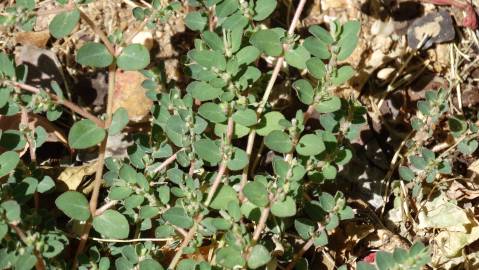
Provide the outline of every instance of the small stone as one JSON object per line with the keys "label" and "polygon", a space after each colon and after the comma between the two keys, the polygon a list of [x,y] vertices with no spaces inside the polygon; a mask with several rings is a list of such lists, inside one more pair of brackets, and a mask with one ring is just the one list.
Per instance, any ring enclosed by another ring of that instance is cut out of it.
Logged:
{"label": "small stone", "polygon": [[388,79],[391,75],[396,69],[391,67],[386,67],[388,68],[384,68],[377,72],[377,78],[384,81],[384,80]]}
{"label": "small stone", "polygon": [[447,42],[453,40],[455,36],[455,32],[452,19],[448,12],[444,10],[440,10],[439,12],[430,13],[424,16],[417,19],[409,26],[407,36],[408,46],[414,49],[418,48],[419,44],[425,35],[430,35],[428,39],[422,47],[422,49],[426,49],[430,48],[433,44],[437,44]]}
{"label": "small stone", "polygon": [[145,31],[144,32],[140,32],[132,39],[132,43],[136,44],[140,44],[144,46],[149,50],[151,50],[153,46],[153,37],[151,32]]}

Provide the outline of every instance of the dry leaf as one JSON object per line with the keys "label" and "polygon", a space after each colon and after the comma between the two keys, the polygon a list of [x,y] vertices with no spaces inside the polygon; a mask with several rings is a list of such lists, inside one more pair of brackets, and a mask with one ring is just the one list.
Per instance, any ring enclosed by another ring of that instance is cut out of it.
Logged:
{"label": "dry leaf", "polygon": [[[78,190],[84,179],[87,176],[93,175],[97,169],[97,164],[98,163],[94,162],[89,164],[81,166],[73,167],[68,167],[63,170],[57,178],[59,184],[63,186],[58,188],[61,190],[63,189],[68,190]],[[81,188],[84,193],[89,193],[91,190],[91,186],[87,185]]]}
{"label": "dry leaf", "polygon": [[44,30],[46,31],[32,32],[18,32],[15,36],[16,42],[21,44],[22,45],[32,45],[39,48],[45,48],[48,41],[50,37],[50,34],[48,30]]}

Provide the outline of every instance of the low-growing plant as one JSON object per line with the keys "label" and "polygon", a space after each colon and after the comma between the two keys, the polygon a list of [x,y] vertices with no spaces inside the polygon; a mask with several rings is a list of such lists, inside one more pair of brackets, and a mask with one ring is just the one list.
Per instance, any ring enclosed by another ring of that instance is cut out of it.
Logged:
{"label": "low-growing plant", "polygon": [[[88,41],[76,51],[77,68],[108,69],[108,92],[104,115],[96,115],[66,99],[58,81],[51,81],[51,88],[38,88],[27,84],[27,67],[16,64],[7,52],[0,52],[0,111],[4,116],[23,115],[19,130],[2,130],[0,146],[6,150],[0,156],[1,197],[0,214],[0,267],[20,269],[73,268],[92,269],[218,269],[257,268],[279,265],[291,270],[311,247],[320,248],[328,245],[328,237],[342,221],[355,216],[342,191],[327,193],[323,186],[336,180],[339,169],[350,161],[353,155],[350,142],[358,137],[360,129],[365,123],[365,110],[356,99],[339,97],[335,90],[356,74],[353,67],[345,63],[358,43],[359,21],[331,22],[328,30],[318,25],[309,26],[306,38],[295,34],[306,0],[299,1],[289,29],[269,28],[263,22],[276,10],[277,0],[229,0],[187,1],[193,10],[185,15],[187,28],[199,32],[183,63],[191,80],[184,90],[171,81],[163,79],[144,45],[131,43],[133,37],[145,27],[154,28],[182,8],[182,3],[152,0],[151,8],[135,8],[132,12],[139,26],[124,34],[119,29],[107,34],[83,11],[91,1],[57,1],[60,9],[47,12],[55,15],[48,26],[51,34],[56,40],[69,36],[81,21],[88,24],[100,41]],[[47,131],[29,120],[29,114],[43,114],[52,122],[64,117],[73,121],[68,134],[68,146],[77,152],[97,147],[96,172],[91,193],[70,190],[62,193],[55,187],[55,180],[37,163],[35,152],[46,141]],[[105,157],[108,137],[120,133],[128,124],[128,111],[123,108],[112,111],[117,69],[140,71],[146,78],[143,84],[147,95],[153,102],[149,131],[130,135],[132,143],[125,158]],[[37,11],[34,0],[18,0],[0,16],[0,23],[13,31],[32,29],[36,16],[45,16]],[[431,180],[436,174],[451,171],[447,163],[426,149],[409,158],[417,170],[401,167],[400,172],[404,180],[413,181],[416,172]],[[270,98],[281,72],[300,102],[293,114],[276,110]],[[392,254],[378,252],[378,269],[406,269],[385,267],[379,261],[414,267],[424,263],[424,247],[415,245],[409,253],[400,249]],[[464,129],[457,129],[458,136],[467,136],[460,148],[470,152],[476,146]],[[425,102],[420,108],[424,116],[440,113],[445,109]],[[266,60],[274,62],[272,72],[265,72],[258,67]],[[62,114],[65,108],[80,116],[80,121]],[[19,153],[28,144],[29,158],[20,158]],[[54,206],[42,203],[53,196]],[[270,151],[269,160],[261,157],[265,151]],[[309,124],[313,117],[319,121],[319,125]]]}

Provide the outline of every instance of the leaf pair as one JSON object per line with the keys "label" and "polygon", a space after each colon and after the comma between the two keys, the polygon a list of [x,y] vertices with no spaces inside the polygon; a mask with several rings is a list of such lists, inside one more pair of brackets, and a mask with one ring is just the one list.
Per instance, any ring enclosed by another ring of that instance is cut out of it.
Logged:
{"label": "leaf pair", "polygon": [[[114,59],[104,44],[93,42],[88,42],[78,50],[76,61],[82,65],[99,68],[107,67],[113,63]],[[142,44],[132,44],[123,49],[123,50],[116,60],[118,67],[124,70],[140,70],[146,67],[150,62],[150,56],[148,51]]]}

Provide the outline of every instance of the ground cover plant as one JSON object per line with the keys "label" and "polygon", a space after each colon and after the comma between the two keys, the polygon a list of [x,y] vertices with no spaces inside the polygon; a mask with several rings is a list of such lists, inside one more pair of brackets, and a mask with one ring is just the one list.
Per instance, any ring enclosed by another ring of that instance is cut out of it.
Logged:
{"label": "ground cover plant", "polygon": [[[477,111],[454,110],[451,101],[463,79],[456,76],[440,89],[429,89],[408,110],[407,133],[395,147],[382,180],[384,203],[375,210],[356,196],[359,183],[346,183],[343,174],[360,160],[355,147],[371,124],[371,115],[403,85],[402,68],[394,77],[385,91],[379,94],[346,95],[340,92],[362,72],[361,67],[350,62],[361,41],[362,23],[360,19],[331,19],[328,23],[304,25],[302,21],[311,5],[310,1],[243,0],[135,1],[112,1],[113,12],[97,14],[94,7],[104,1],[84,0],[62,0],[50,1],[16,0],[6,2],[0,12],[0,24],[6,34],[0,48],[0,269],[286,269],[416,269],[449,268],[474,259],[474,243],[478,237],[474,210],[445,195],[451,183],[466,179],[455,164],[458,156],[472,161],[478,145]],[[152,48],[148,34],[178,17],[184,20],[189,36],[182,40],[190,45],[183,55],[176,55],[185,78],[181,81],[171,74],[154,52],[165,47]],[[23,33],[30,42],[41,38],[35,26],[42,23],[46,25],[45,51],[66,55],[59,64],[60,77],[43,78],[41,84],[31,78],[36,70],[47,66],[26,64],[17,52],[29,47],[17,45]],[[72,89],[73,78],[90,77],[105,74],[105,92],[95,99],[97,107],[85,105],[85,85]],[[397,238],[389,248],[375,248],[361,241],[380,229]],[[407,65],[430,36],[426,34],[416,50],[408,51]],[[124,94],[135,80],[140,80],[133,93]],[[440,254],[435,251],[438,245],[447,246]],[[373,106],[361,97],[367,96],[374,100]],[[477,197],[463,190],[472,201]],[[447,242],[452,238],[463,239],[453,243]],[[454,264],[461,255],[465,259]]]}

